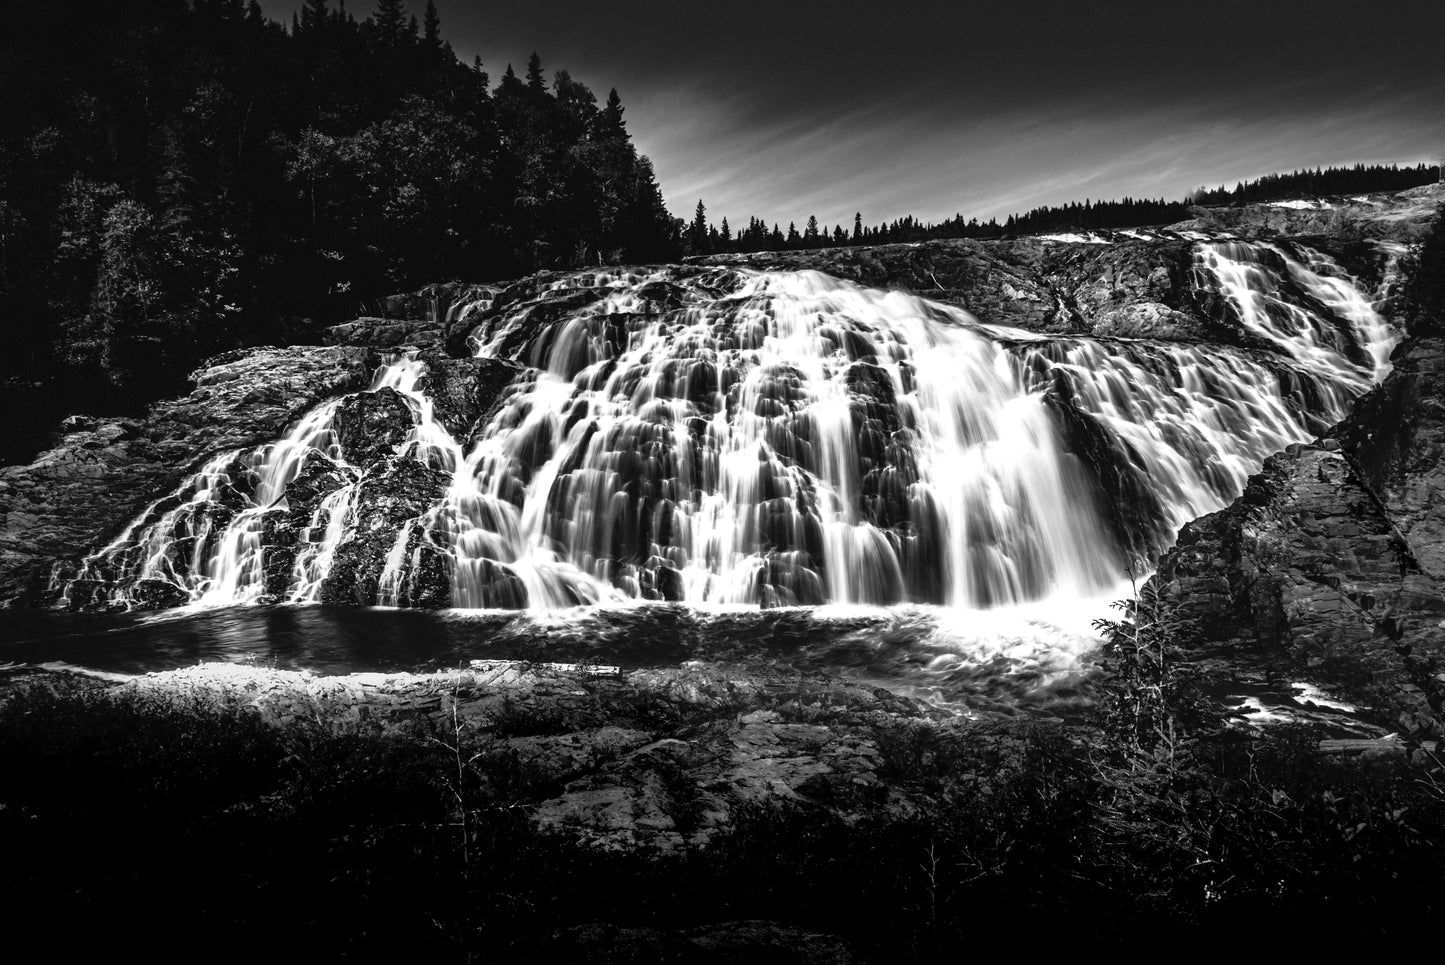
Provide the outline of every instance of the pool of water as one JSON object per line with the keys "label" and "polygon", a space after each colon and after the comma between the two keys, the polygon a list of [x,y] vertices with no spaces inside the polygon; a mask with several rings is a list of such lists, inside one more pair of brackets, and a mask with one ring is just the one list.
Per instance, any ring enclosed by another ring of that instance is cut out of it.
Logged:
{"label": "pool of water", "polygon": [[136,674],[216,661],[246,663],[325,674],[443,670],[476,659],[512,659],[559,662],[591,661],[628,668],[679,666],[690,661],[787,674],[827,673],[960,710],[1015,711],[1066,710],[1087,701],[1088,682],[1096,672],[1090,654],[1098,642],[1084,621],[1065,622],[1036,608],[983,611],[911,606],[856,608],[821,607],[704,609],[672,604],[647,604],[612,608],[594,607],[544,614],[510,611],[426,611],[316,606],[240,606],[141,613],[86,614],[16,610],[5,615],[0,664],[62,665],[109,673]]}

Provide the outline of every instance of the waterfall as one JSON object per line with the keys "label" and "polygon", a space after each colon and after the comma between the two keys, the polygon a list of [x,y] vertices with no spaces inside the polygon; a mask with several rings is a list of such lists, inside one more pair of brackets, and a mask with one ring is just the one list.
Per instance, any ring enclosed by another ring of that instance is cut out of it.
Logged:
{"label": "waterfall", "polygon": [[[426,361],[404,354],[380,368],[367,392],[403,401],[411,424],[382,467],[409,462],[436,494],[417,510],[389,510],[370,550],[371,603],[412,606],[426,580],[450,580],[437,592],[458,608],[555,608],[647,598],[709,605],[936,604],[968,609],[1099,596],[1113,589],[1125,569],[1167,547],[1182,523],[1228,504],[1269,454],[1319,433],[1386,371],[1395,336],[1357,280],[1322,252],[1300,245],[1205,241],[1197,246],[1194,285],[1222,301],[1242,346],[1040,334],[982,322],[966,311],[903,293],[870,289],[814,272],[678,269],[570,274],[498,301],[474,292],[449,315],[478,320],[470,338],[477,357],[513,363],[518,374],[480,422],[458,439],[438,414]],[[265,600],[319,601],[339,554],[362,538],[357,521],[374,499],[383,469],[349,463],[332,425],[342,399],[316,407],[274,445],[217,455],[84,563],[79,579],[103,599],[132,604],[147,580],[204,605]],[[300,509],[287,490],[304,471],[331,487]],[[281,532],[288,534],[283,566],[267,563]]]}
{"label": "waterfall", "polygon": [[313,603],[318,601],[322,583],[328,574],[338,546],[345,535],[347,518],[355,488],[354,484],[347,484],[328,495],[315,510],[303,538],[304,546],[296,555],[293,584],[287,600],[294,603]]}
{"label": "waterfall", "polygon": [[[1297,246],[1304,260],[1296,260],[1280,245],[1257,245],[1240,242],[1216,242],[1202,246],[1198,260],[1215,278],[1221,292],[1231,301],[1242,325],[1296,360],[1302,367],[1338,381],[1355,396],[1388,373],[1388,359],[1397,337],[1356,280],[1327,256],[1306,246]],[[1302,293],[1328,310],[1323,313],[1311,311],[1306,299],[1297,297]]]}

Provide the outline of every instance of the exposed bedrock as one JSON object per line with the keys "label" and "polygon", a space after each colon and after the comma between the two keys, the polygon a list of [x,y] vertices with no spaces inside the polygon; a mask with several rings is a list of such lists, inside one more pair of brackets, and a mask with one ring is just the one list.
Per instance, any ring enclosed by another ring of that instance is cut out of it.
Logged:
{"label": "exposed bedrock", "polygon": [[1172,227],[1209,233],[1228,231],[1246,239],[1281,236],[1326,236],[1340,243],[1365,239],[1410,243],[1418,242],[1426,232],[1445,193],[1445,186],[1432,184],[1395,192],[1304,201],[1238,205],[1190,209],[1195,218]]}
{"label": "exposed bedrock", "polygon": [[465,734],[467,754],[508,763],[515,786],[482,789],[499,795],[528,788],[528,812],[541,828],[572,830],[599,847],[675,850],[706,842],[760,805],[845,821],[916,816],[928,794],[897,779],[910,754],[941,751],[950,741],[964,739],[974,724],[884,691],[816,674],[796,675],[768,668],[718,667],[702,664],[624,671],[606,667],[487,660],[444,675],[362,674],[334,677],[215,663],[134,678],[111,691],[119,699],[174,701],[244,710],[276,726],[310,725],[335,734]]}
{"label": "exposed bedrock", "polygon": [[1256,656],[1296,670],[1384,709],[1411,699],[1402,687],[1405,654],[1445,656],[1445,423],[1445,339],[1416,339],[1397,352],[1393,375],[1359,401],[1353,413],[1317,443],[1293,446],[1268,460],[1234,505],[1184,526],[1176,546],[1162,558],[1154,581],[1185,617],[1195,621],[1201,645],[1241,656]]}
{"label": "exposed bedrock", "polygon": [[968,310],[984,322],[1044,332],[1109,335],[1174,340],[1218,339],[1223,331],[1197,303],[1190,282],[1194,244],[1185,240],[1127,240],[1114,244],[1079,244],[1028,238],[1011,241],[988,242],[953,240],[921,244],[711,256],[705,262],[768,270],[814,269],[872,287],[903,289]]}

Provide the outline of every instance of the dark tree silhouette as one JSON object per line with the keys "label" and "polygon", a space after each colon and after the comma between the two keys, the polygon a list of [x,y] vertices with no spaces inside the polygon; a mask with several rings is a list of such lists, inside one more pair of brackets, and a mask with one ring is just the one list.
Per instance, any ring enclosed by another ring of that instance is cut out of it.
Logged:
{"label": "dark tree silhouette", "polygon": [[529,58],[526,75],[526,84],[529,90],[536,94],[544,94],[547,89],[542,63],[538,54],[534,51]]}
{"label": "dark tree silhouette", "polygon": [[[0,37],[0,315],[22,319],[0,364],[0,402],[13,417],[0,460],[26,457],[60,411],[128,411],[174,389],[201,358],[240,345],[315,339],[318,327],[355,312],[363,299],[450,278],[489,280],[584,263],[665,260],[680,253],[679,229],[664,205],[651,164],[630,144],[615,91],[601,110],[592,92],[559,70],[555,91],[521,82],[510,69],[494,92],[480,64],[462,65],[445,42],[433,4],[416,36],[401,2],[385,0],[359,22],[338,1],[306,0],[289,31],[241,0],[143,2],[125,0],[75,19],[63,4],[22,6]],[[533,57],[528,81],[539,81],[540,58]]]}

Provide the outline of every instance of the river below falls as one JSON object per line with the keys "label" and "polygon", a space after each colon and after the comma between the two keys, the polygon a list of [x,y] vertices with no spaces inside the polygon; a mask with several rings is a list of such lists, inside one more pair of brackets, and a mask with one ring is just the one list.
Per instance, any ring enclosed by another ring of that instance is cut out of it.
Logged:
{"label": "river below falls", "polygon": [[[443,672],[479,659],[589,664],[628,670],[702,665],[726,669],[784,690],[800,675],[829,675],[924,701],[942,711],[970,715],[1042,716],[1078,720],[1096,706],[1101,671],[1094,619],[1116,615],[1109,602],[1131,596],[1127,583],[1111,596],[980,610],[928,606],[728,608],[649,603],[548,612],[489,610],[430,611],[313,605],[231,606],[152,612],[78,613],[59,611],[10,611],[0,629],[0,671],[30,667],[124,677],[217,662],[327,674]],[[1203,689],[1244,724],[1312,723],[1329,736],[1357,737],[1383,734],[1352,706],[1332,699],[1312,684],[1240,667],[1238,673],[1209,674]]]}
{"label": "river below falls", "polygon": [[827,673],[962,712],[1043,712],[1068,714],[1088,703],[1089,682],[1098,672],[1092,656],[1099,643],[1091,619],[1109,614],[1108,598],[980,610],[925,606],[861,607],[702,608],[678,604],[641,604],[540,613],[496,610],[430,612],[400,609],[286,605],[193,608],[155,613],[69,613],[58,611],[15,611],[6,615],[0,664],[57,667],[126,675],[174,669],[202,662],[242,663],[322,674],[440,671],[480,659],[587,662],[629,669],[678,666],[695,661],[785,680],[794,674]]}

